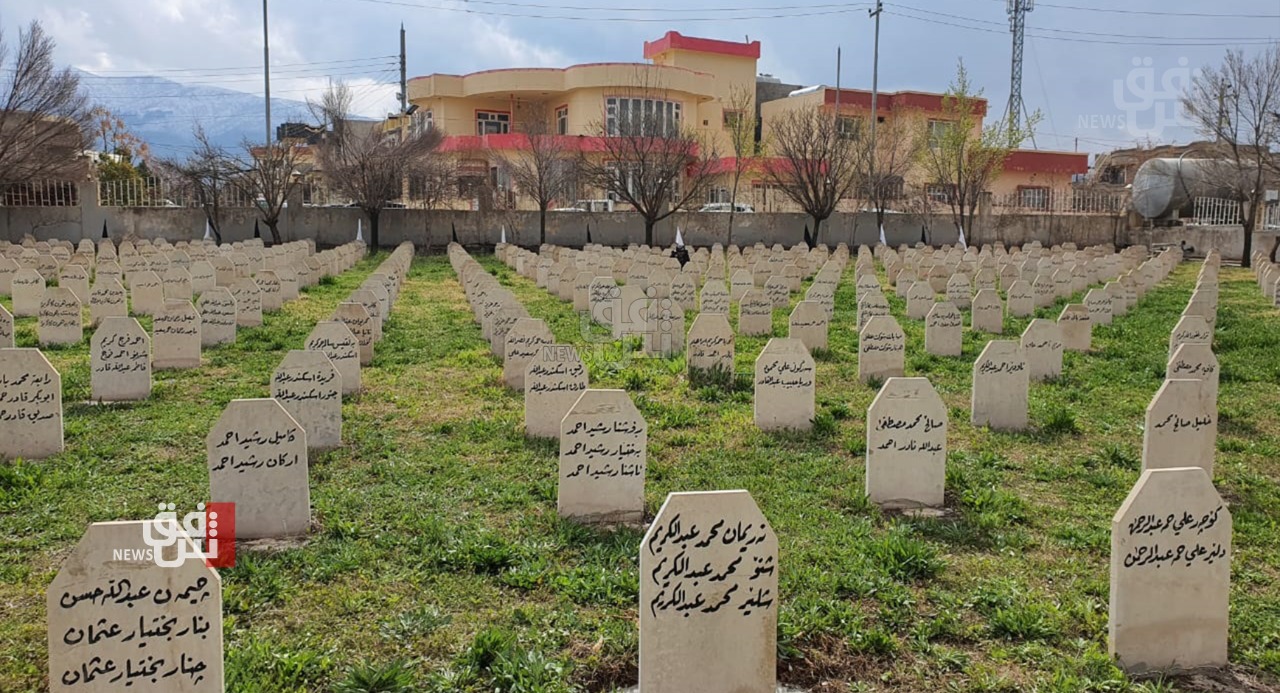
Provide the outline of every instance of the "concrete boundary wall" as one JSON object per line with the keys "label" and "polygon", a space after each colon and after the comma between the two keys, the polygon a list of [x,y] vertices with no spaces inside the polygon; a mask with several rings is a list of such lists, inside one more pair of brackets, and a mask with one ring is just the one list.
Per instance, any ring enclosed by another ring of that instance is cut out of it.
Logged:
{"label": "concrete boundary wall", "polygon": [[[1001,241],[1011,246],[1037,241],[1046,246],[1070,242],[1082,246],[1111,243],[1118,245],[1188,242],[1198,253],[1217,248],[1225,260],[1239,261],[1244,241],[1239,227],[1182,227],[1170,229],[1129,229],[1126,217],[1093,215],[1002,214],[980,218],[976,229],[966,231],[970,245]],[[171,241],[201,239],[206,222],[200,209],[98,207],[95,186],[82,185],[81,199],[90,202],[77,207],[0,207],[0,240],[19,242],[27,232],[39,239],[100,239],[104,220],[112,237],[166,238]],[[537,212],[493,213],[388,209],[381,214],[380,243],[387,248],[407,240],[416,244],[421,252],[439,251],[455,237],[465,245],[479,246],[496,244],[505,225],[508,242],[534,248],[539,244]],[[812,231],[812,220],[803,213],[759,213],[734,215],[733,235],[730,239],[728,213],[677,213],[658,223],[654,231],[655,245],[672,245],[678,224],[686,245],[778,243],[788,247],[802,242],[806,228]],[[547,215],[547,242],[577,247],[589,242],[618,246],[644,242],[643,220],[633,212],[596,213],[558,212]],[[313,239],[321,246],[335,246],[352,240],[364,212],[354,208],[297,206],[286,210],[280,225],[283,241]],[[886,240],[893,245],[925,242],[934,246],[957,243],[958,233],[947,217],[934,218],[929,229],[922,229],[919,220],[892,214],[885,222]],[[880,236],[873,213],[838,213],[822,224],[819,241],[827,244],[874,245]],[[252,239],[257,210],[241,208],[222,210],[223,241]],[[1269,249],[1277,231],[1255,233],[1254,248]],[[364,235],[369,239],[369,224],[364,220]]]}

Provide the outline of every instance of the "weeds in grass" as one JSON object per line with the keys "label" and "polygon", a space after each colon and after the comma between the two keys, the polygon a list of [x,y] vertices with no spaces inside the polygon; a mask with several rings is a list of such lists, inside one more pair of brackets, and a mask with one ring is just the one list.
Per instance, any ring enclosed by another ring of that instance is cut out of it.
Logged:
{"label": "weeds in grass", "polygon": [[413,672],[408,663],[401,659],[383,663],[364,662],[354,666],[348,670],[345,677],[336,683],[333,689],[335,693],[414,693],[418,690]]}
{"label": "weeds in grass", "polygon": [[926,542],[911,536],[903,527],[899,526],[882,535],[867,542],[865,551],[872,561],[889,575],[898,580],[911,581],[932,578],[941,572],[945,565],[933,546]]}
{"label": "weeds in grass", "polygon": [[1041,434],[1051,437],[1055,437],[1067,435],[1078,435],[1081,431],[1074,413],[1065,407],[1057,406],[1050,410],[1044,422],[1040,427]]}

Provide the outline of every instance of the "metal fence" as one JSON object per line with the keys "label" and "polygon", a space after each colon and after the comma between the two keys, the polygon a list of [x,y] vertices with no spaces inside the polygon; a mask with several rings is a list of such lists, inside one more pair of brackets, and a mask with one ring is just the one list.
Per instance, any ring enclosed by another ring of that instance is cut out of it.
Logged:
{"label": "metal fence", "polygon": [[1241,204],[1237,201],[1228,199],[1207,197],[1196,197],[1193,202],[1193,216],[1185,221],[1187,225],[1234,225],[1243,223],[1243,218],[1241,212]]}
{"label": "metal fence", "polygon": [[[180,207],[199,208],[204,204],[193,187],[182,182],[163,178],[154,177],[145,179],[129,179],[98,182],[98,201],[100,206],[117,207]],[[218,192],[218,205],[225,208],[252,208],[260,206],[257,200],[241,188],[226,183]],[[309,182],[300,183],[299,191],[304,204],[328,204],[324,195]]]}
{"label": "metal fence", "polygon": [[0,203],[7,207],[74,207],[80,204],[78,183],[71,181],[31,181],[3,186],[3,195],[0,199]]}
{"label": "metal fence", "polygon": [[1104,214],[1117,215],[1125,213],[1129,206],[1129,193],[1125,191],[1100,190],[1071,188],[1059,189],[1044,187],[1024,187],[1015,191],[992,196],[992,210],[997,213],[1006,212],[1060,214]]}

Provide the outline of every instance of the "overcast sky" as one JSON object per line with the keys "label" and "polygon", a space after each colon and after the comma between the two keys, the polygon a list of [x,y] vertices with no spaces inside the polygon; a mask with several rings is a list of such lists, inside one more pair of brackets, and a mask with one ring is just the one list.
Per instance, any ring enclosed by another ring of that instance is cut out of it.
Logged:
{"label": "overcast sky", "polygon": [[[272,95],[299,99],[322,88],[328,75],[345,79],[355,86],[360,110],[372,116],[394,108],[397,75],[395,59],[400,22],[407,26],[409,76],[521,66],[558,66],[586,62],[642,60],[642,43],[669,30],[713,38],[763,41],[759,70],[798,84],[835,83],[835,47],[843,46],[843,86],[871,88],[873,23],[867,16],[867,3],[840,4],[835,0],[615,0],[270,0]],[[1022,94],[1029,109],[1044,113],[1036,139],[1041,149],[1079,150],[1102,151],[1149,137],[1157,141],[1189,141],[1195,133],[1178,125],[1175,94],[1194,68],[1218,61],[1229,45],[1256,52],[1261,42],[1280,40],[1280,0],[1060,0],[1038,3],[1028,19]],[[243,0],[0,0],[0,21],[10,40],[18,25],[38,18],[58,42],[58,60],[102,75],[152,74],[261,94],[262,29],[261,2]],[[984,89],[993,117],[1003,113],[1009,92],[1011,43],[1004,0],[911,0],[885,3],[880,44],[880,88],[944,91],[963,57],[976,84]]]}

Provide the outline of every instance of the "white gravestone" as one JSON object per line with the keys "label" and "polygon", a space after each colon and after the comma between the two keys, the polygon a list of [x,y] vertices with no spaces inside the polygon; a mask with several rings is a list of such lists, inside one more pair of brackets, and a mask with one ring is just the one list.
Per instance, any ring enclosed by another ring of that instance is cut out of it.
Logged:
{"label": "white gravestone", "polygon": [[562,343],[542,346],[540,353],[530,360],[525,374],[525,434],[530,437],[557,438],[560,433],[560,424],[565,415],[588,387],[588,376],[586,368],[574,347]]}
{"label": "white gravestone", "polygon": [[237,538],[249,539],[305,535],[310,529],[310,505],[306,431],[275,399],[237,399],[230,402],[206,438],[207,460],[210,477],[210,495],[212,502],[235,502]]}
{"label": "white gravestone", "polygon": [[640,690],[646,693],[776,693],[776,672],[778,595],[778,539],[748,492],[742,490],[670,494],[642,540],[640,552],[639,618],[640,622],[639,667]]}
{"label": "white gravestone", "polygon": [[153,320],[154,358],[153,365],[156,369],[188,369],[197,368],[201,366],[202,319],[200,314],[189,300],[180,300],[168,299],[161,313],[155,316]]}
{"label": "white gravestone", "polygon": [[801,340],[811,353],[827,350],[828,341],[828,325],[829,321],[826,311],[819,302],[804,300],[797,302],[789,318],[789,338]]}
{"label": "white gravestone", "polygon": [[894,318],[890,316],[877,316],[869,320],[859,333],[858,354],[858,375],[861,382],[866,383],[875,378],[902,377],[905,370],[905,335]]}
{"label": "white gravestone", "polygon": [[715,313],[728,314],[730,309],[730,296],[723,280],[716,279],[707,281],[704,285],[700,297],[700,313]]}
{"label": "white gravestone", "polygon": [[1037,318],[1032,320],[1022,334],[1020,342],[1027,364],[1029,381],[1036,382],[1055,379],[1062,375],[1064,344],[1060,325],[1055,321]]}
{"label": "white gravestone", "polygon": [[676,356],[683,352],[685,344],[684,314],[679,306],[669,298],[657,298],[649,301],[646,311],[646,327],[643,337],[643,349],[646,354],[664,357]]}
{"label": "white gravestone", "polygon": [[231,287],[232,295],[234,296],[237,310],[236,321],[238,327],[254,327],[263,325],[263,315],[262,292],[257,283],[251,278],[245,277],[240,279]]}
{"label": "white gravestone", "polygon": [[947,436],[947,409],[927,378],[908,378],[894,377],[887,380],[869,407],[867,416],[866,493],[872,502],[883,508],[898,509],[902,508],[941,507],[944,502],[945,469]]}
{"label": "white gravestone", "polygon": [[981,289],[974,297],[971,308],[971,323],[974,331],[996,334],[1003,334],[1004,305],[995,289]]}
{"label": "white gravestone", "polygon": [[1111,297],[1106,288],[1095,288],[1088,291],[1083,302],[1088,310],[1093,325],[1111,325],[1113,313],[1113,305]]}
{"label": "white gravestone", "polygon": [[925,352],[940,356],[960,356],[962,351],[963,325],[963,315],[952,302],[936,302],[925,318]]}
{"label": "white gravestone", "polygon": [[66,265],[61,269],[59,274],[58,285],[71,289],[79,301],[83,304],[88,302],[90,290],[88,273],[84,267],[77,265]]}
{"label": "white gravestone", "polygon": [[745,292],[739,303],[738,326],[739,333],[745,336],[755,336],[772,334],[773,306],[772,302],[761,289],[752,289]]}
{"label": "white gravestone", "polygon": [[1026,360],[1019,342],[1004,340],[993,340],[987,344],[973,366],[971,405],[971,425],[978,427],[984,425],[998,431],[1020,431],[1028,427],[1029,376]]}
{"label": "white gravestone", "polygon": [[373,321],[366,308],[362,304],[354,302],[339,303],[333,314],[333,319],[344,323],[357,340],[359,353],[359,362],[361,366],[371,365],[374,357],[374,334]]}
{"label": "white gravestone", "polygon": [[1195,467],[1145,470],[1111,521],[1110,599],[1108,630],[1109,653],[1123,670],[1135,674],[1159,671],[1173,672],[1201,667],[1227,665],[1232,531],[1232,515],[1204,470]]}
{"label": "white gravestone", "polygon": [[342,443],[342,381],[339,373],[323,351],[291,350],[274,371],[271,384],[272,397],[305,429],[308,450],[324,451],[340,447]]}
{"label": "white gravestone", "polygon": [[694,320],[687,336],[686,362],[689,373],[716,371],[732,374],[734,368],[735,346],[735,339],[733,331],[725,315],[714,313],[701,313]]}
{"label": "white gravestone", "polygon": [[1201,380],[1165,380],[1146,410],[1143,443],[1143,470],[1179,467],[1200,467],[1213,476],[1218,420],[1216,405]]}
{"label": "white gravestone", "polygon": [[919,320],[925,319],[935,300],[935,292],[927,280],[921,280],[912,284],[907,293],[907,318]]}
{"label": "white gravestone", "polygon": [[31,317],[38,316],[46,291],[45,279],[36,269],[24,267],[13,274],[11,282],[13,313],[15,317]]}
{"label": "white gravestone", "polygon": [[874,317],[891,315],[890,306],[887,300],[882,293],[878,291],[859,296],[857,312],[857,330],[860,331]]}
{"label": "white gravestone", "polygon": [[118,281],[109,277],[99,276],[89,293],[90,324],[95,325],[105,317],[125,317],[129,314],[127,302],[127,292]]}
{"label": "white gravestone", "polygon": [[1022,280],[1016,280],[1006,289],[1009,315],[1013,317],[1028,317],[1034,314],[1036,303],[1036,295],[1033,287],[1029,282]]}
{"label": "white gravestone", "polygon": [[1089,310],[1085,304],[1069,304],[1063,308],[1058,318],[1058,322],[1062,332],[1062,341],[1066,350],[1081,352],[1088,352],[1091,348],[1091,333],[1092,325]]}
{"label": "white gravestone", "polygon": [[0,349],[0,459],[44,459],[63,451],[63,419],[60,375],[38,349]]}
{"label": "white gravestone", "polygon": [[91,400],[110,402],[146,400],[149,396],[152,388],[151,340],[137,320],[131,317],[105,318],[91,337],[90,356]]}
{"label": "white gravestone", "polygon": [[5,349],[14,348],[15,344],[15,329],[13,316],[9,312],[3,305],[0,305],[0,349]]}
{"label": "white gravestone", "polygon": [[584,390],[560,423],[559,481],[557,506],[559,515],[585,523],[617,524],[642,522],[644,513],[644,487],[646,464],[647,424],[625,390]]}
{"label": "white gravestone", "polygon": [[1194,315],[1187,315],[1180,318],[1171,333],[1169,343],[1169,357],[1173,354],[1180,345],[1190,343],[1212,345],[1214,330],[1202,317]]}
{"label": "white gravestone", "polygon": [[531,359],[539,354],[542,347],[555,342],[554,336],[543,320],[534,318],[522,317],[517,320],[505,336],[503,375],[504,384],[511,389],[523,392],[525,387],[525,373]]}
{"label": "white gravestone", "polygon": [[235,298],[228,288],[219,286],[203,292],[198,301],[197,309],[201,316],[201,347],[208,347],[234,343],[236,339],[237,321],[237,307]]}
{"label": "white gravestone", "polygon": [[207,567],[199,548],[176,520],[147,521],[91,523],[46,590],[49,690],[56,693],[150,691],[170,693],[223,693],[222,588],[217,570]]}
{"label": "white gravestone", "polygon": [[754,376],[754,419],[756,426],[765,431],[789,429],[803,431],[810,430],[815,413],[816,375],[814,360],[799,340],[771,338],[755,361]]}
{"label": "white gravestone", "polygon": [[145,271],[129,274],[128,278],[131,297],[131,307],[134,314],[148,316],[154,315],[162,309],[164,298],[164,288],[162,280],[155,272]]}
{"label": "white gravestone", "polygon": [[41,345],[66,345],[77,344],[83,340],[83,326],[81,304],[71,289],[64,287],[53,287],[46,290],[39,312],[37,328],[38,338]]}
{"label": "white gravestone", "polygon": [[1216,407],[1219,385],[1219,364],[1209,344],[1184,344],[1179,346],[1167,364],[1166,379],[1170,380],[1179,379],[1199,380],[1206,396]]}

